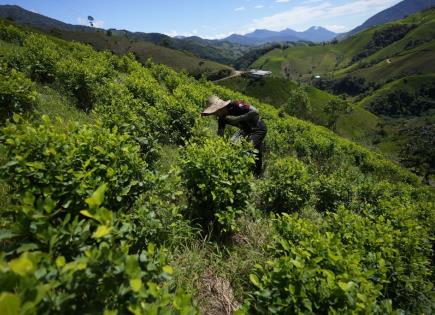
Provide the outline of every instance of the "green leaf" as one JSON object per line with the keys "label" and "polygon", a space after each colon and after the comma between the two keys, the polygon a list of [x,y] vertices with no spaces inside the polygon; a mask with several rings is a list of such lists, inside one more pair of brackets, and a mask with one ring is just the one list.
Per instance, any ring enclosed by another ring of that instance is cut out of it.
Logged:
{"label": "green leaf", "polygon": [[342,290],[346,292],[350,290],[352,288],[353,284],[353,282],[352,281],[348,282],[346,282],[338,281],[338,285]]}
{"label": "green leaf", "polygon": [[173,274],[173,268],[171,266],[167,265],[162,268],[165,273],[169,274]]}
{"label": "green leaf", "polygon": [[107,235],[111,232],[112,228],[105,225],[100,225],[94,233],[93,232],[93,237],[95,238],[99,238],[103,237]]}
{"label": "green leaf", "polygon": [[0,314],[5,315],[18,315],[20,314],[21,304],[20,297],[15,294],[7,292],[4,292],[0,294]]}
{"label": "green leaf", "polygon": [[55,262],[57,267],[63,267],[66,263],[65,257],[64,256],[61,256],[57,257],[57,258]]}
{"label": "green leaf", "polygon": [[129,282],[131,287],[134,292],[138,292],[142,287],[142,282],[140,278],[133,278],[135,279],[130,279]]}
{"label": "green leaf", "polygon": [[81,210],[80,213],[81,214],[87,217],[94,219],[95,217],[95,216],[91,214],[88,210]]}
{"label": "green leaf", "polygon": [[16,234],[8,230],[0,230],[0,241],[13,238],[19,235],[20,234]]}
{"label": "green leaf", "polygon": [[291,262],[295,267],[299,269],[303,268],[303,265],[300,261],[293,259],[292,258]]}
{"label": "green leaf", "polygon": [[28,257],[27,252],[25,252],[18,258],[14,259],[9,262],[9,265],[12,271],[17,274],[21,276],[25,276],[34,272],[34,266],[32,262]]}
{"label": "green leaf", "polygon": [[260,282],[258,278],[255,274],[250,274],[249,276],[251,283],[253,283],[256,287],[260,288],[262,287]]}
{"label": "green leaf", "polygon": [[104,195],[107,188],[107,184],[103,184],[92,194],[93,195],[85,200],[85,201],[89,206],[90,207],[100,207],[104,200]]}
{"label": "green leaf", "polygon": [[44,208],[44,209],[47,213],[51,213],[54,208],[55,208],[56,204],[51,197],[49,197],[45,200],[43,208]]}

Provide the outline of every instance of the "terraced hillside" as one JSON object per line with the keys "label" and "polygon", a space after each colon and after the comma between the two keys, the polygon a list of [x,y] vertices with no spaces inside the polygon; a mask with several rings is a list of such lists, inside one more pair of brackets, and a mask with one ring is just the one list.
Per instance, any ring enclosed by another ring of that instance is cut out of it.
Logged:
{"label": "terraced hillside", "polygon": [[[431,314],[434,310],[433,283],[433,242],[435,221],[435,193],[415,175],[379,154],[343,138],[324,128],[280,113],[278,109],[250,97],[153,63],[143,66],[130,55],[118,56],[106,51],[98,52],[87,45],[56,39],[0,23],[0,215],[0,314],[42,313],[81,314],[88,313],[117,314],[283,314],[308,313]],[[245,99],[257,107],[268,127],[266,169],[262,178],[254,179],[251,169],[253,162],[252,146],[244,141],[230,142],[231,129],[223,138],[216,136],[217,121],[198,115],[213,93],[225,99]]]}

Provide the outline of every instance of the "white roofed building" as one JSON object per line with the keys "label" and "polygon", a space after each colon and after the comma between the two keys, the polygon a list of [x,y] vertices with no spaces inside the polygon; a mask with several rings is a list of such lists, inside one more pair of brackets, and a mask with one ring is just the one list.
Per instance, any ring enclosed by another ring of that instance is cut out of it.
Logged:
{"label": "white roofed building", "polygon": [[252,69],[248,71],[248,73],[249,75],[255,77],[267,77],[271,75],[273,73],[270,71],[261,70],[253,69]]}

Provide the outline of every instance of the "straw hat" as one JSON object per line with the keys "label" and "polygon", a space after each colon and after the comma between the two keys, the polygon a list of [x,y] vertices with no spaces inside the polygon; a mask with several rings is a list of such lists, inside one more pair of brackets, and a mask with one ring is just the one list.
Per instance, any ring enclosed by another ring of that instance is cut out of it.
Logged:
{"label": "straw hat", "polygon": [[202,113],[202,115],[212,115],[218,112],[218,111],[226,106],[231,103],[231,100],[225,101],[216,96],[210,96],[208,100],[208,106]]}

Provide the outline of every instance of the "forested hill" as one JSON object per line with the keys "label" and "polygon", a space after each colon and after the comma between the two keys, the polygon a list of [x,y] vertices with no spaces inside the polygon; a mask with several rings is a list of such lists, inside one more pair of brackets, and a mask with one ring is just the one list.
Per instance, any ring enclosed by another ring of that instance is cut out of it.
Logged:
{"label": "forested hill", "polygon": [[[218,314],[225,313],[252,314],[339,313],[395,314],[400,313],[433,314],[433,280],[434,192],[416,176],[380,155],[338,136],[326,129],[278,112],[272,106],[210,83],[153,63],[143,66],[130,55],[118,56],[106,51],[98,52],[88,46],[30,32],[9,24],[0,23],[0,178],[0,314],[38,313],[169,314]],[[262,178],[254,179],[250,169],[253,163],[252,146],[247,142],[233,143],[229,140],[231,129],[223,139],[216,136],[216,121],[199,115],[213,93],[224,99],[244,99],[257,107],[268,127],[266,169]]]}

